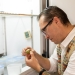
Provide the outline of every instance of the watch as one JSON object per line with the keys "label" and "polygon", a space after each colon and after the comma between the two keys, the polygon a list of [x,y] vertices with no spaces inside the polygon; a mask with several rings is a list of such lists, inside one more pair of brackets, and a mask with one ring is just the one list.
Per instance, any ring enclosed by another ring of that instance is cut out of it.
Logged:
{"label": "watch", "polygon": [[39,72],[39,75],[42,75],[43,72],[47,70],[43,69]]}

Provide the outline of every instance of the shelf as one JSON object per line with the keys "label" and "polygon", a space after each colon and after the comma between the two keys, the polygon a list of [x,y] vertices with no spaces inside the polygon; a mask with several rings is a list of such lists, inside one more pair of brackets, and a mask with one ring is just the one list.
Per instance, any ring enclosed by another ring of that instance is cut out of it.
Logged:
{"label": "shelf", "polygon": [[26,14],[24,14],[12,13],[1,12],[3,11],[0,12],[0,17],[12,16],[38,16],[38,15]]}

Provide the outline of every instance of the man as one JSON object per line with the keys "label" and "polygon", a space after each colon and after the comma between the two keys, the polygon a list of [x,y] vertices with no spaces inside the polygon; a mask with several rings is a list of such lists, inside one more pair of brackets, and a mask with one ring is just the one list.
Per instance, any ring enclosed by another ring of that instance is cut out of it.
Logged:
{"label": "man", "polygon": [[[75,69],[75,29],[74,25],[71,25],[70,21],[69,21],[65,12],[61,9],[56,6],[50,6],[48,7],[41,12],[38,17],[39,22],[39,26],[43,34],[45,35],[46,39],[49,39],[56,44],[57,44],[56,48],[55,48],[54,52],[49,59],[47,58],[42,57],[42,56],[35,52],[32,48],[28,47],[24,49],[23,50],[22,55],[26,56],[26,64],[34,69],[38,72],[39,72],[39,75],[48,75],[50,74],[46,72],[48,71],[50,72],[54,72],[58,71],[59,75],[75,75],[75,71],[74,73]],[[32,50],[30,52],[30,54],[27,54],[25,51],[28,49]]]}

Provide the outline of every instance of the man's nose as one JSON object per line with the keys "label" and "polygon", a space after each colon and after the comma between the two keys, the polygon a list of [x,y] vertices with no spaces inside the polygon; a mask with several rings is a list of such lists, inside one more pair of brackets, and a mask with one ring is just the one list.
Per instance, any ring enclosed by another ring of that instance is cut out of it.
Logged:
{"label": "man's nose", "polygon": [[49,36],[47,35],[44,37],[47,39],[49,39]]}

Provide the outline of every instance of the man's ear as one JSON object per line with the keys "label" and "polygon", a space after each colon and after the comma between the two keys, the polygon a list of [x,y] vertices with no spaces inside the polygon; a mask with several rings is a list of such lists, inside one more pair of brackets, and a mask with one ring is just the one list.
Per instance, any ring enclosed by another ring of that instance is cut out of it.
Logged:
{"label": "man's ear", "polygon": [[59,19],[58,17],[54,17],[54,21],[57,25],[58,24],[60,20]]}

